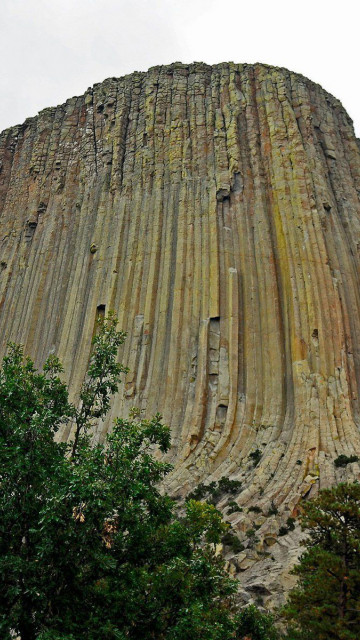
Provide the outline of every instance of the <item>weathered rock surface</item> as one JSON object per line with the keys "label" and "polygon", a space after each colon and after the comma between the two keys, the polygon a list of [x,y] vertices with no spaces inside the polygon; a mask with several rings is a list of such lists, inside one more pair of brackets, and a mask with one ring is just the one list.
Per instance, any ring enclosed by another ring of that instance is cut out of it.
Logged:
{"label": "weathered rock surface", "polygon": [[[255,523],[261,551],[267,548],[274,558],[280,519],[296,514],[298,500],[342,479],[360,476],[357,462],[338,471],[332,461],[339,455],[360,453],[359,412],[360,354],[360,154],[351,121],[339,101],[305,78],[288,71],[262,65],[177,63],[117,79],[111,78],[58,107],[45,110],[22,125],[4,131],[0,138],[0,349],[3,354],[8,340],[21,341],[40,365],[50,352],[56,352],[64,363],[72,389],[78,390],[87,366],[96,315],[114,308],[128,337],[120,357],[130,370],[107,423],[99,425],[96,437],[102,438],[115,415],[126,415],[131,406],[140,406],[148,416],[159,410],[172,428],[174,472],[169,483],[173,492],[183,495],[199,482],[226,476],[243,480],[243,490],[235,499],[240,506],[258,505],[266,517],[242,511],[229,516],[240,535]],[[244,552],[243,569],[257,549]],[[272,502],[281,515],[266,516]],[[258,450],[258,465],[251,455]]]}

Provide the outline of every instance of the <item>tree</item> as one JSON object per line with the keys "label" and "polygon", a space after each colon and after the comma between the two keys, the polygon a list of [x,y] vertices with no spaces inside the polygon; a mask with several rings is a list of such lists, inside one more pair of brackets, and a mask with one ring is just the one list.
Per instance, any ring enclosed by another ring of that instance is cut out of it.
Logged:
{"label": "tree", "polygon": [[269,614],[263,613],[253,605],[247,605],[236,617],[236,640],[277,640],[278,636],[278,633],[274,625],[273,617]]}
{"label": "tree", "polygon": [[360,485],[343,483],[332,489],[323,490],[317,499],[306,503],[302,520],[302,526],[308,534],[305,544],[306,549],[293,573],[299,577],[298,585],[290,594],[284,613],[285,618],[293,624],[293,628],[289,635],[292,640],[299,638],[309,640],[357,640],[360,636]]}
{"label": "tree", "polygon": [[[0,634],[2,639],[9,640],[16,634],[23,640],[138,640],[183,640],[196,637],[208,640],[227,640],[234,636],[233,597],[237,585],[225,572],[223,560],[214,551],[227,528],[214,506],[190,500],[179,513],[175,502],[157,488],[172,467],[154,454],[156,449],[164,453],[170,448],[170,433],[159,415],[147,421],[135,411],[128,420],[118,419],[104,444],[91,445],[89,433],[93,422],[106,414],[112,394],[116,392],[124,368],[116,362],[117,351],[125,336],[116,330],[117,319],[111,315],[100,327],[95,339],[88,375],[81,391],[79,409],[69,402],[67,386],[60,379],[62,368],[57,358],[50,356],[42,372],[36,370],[32,361],[24,356],[22,347],[11,344],[0,374]],[[57,442],[53,435],[67,422],[74,423],[72,444]]]}

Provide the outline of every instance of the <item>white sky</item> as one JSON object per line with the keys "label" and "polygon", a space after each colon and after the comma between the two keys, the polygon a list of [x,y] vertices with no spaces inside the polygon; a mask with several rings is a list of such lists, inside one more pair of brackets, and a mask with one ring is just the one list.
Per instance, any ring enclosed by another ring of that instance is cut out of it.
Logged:
{"label": "white sky", "polygon": [[74,95],[80,95],[90,86],[111,76],[121,76],[136,70],[145,71],[151,66],[179,61],[185,62],[202,61],[210,64],[224,61],[245,62],[261,62],[287,68],[305,75],[339,98],[353,120],[358,135],[360,135],[360,86],[358,78],[360,3],[355,0],[213,0],[0,0],[0,88],[0,131],[9,126],[20,123],[43,108],[61,103]]}

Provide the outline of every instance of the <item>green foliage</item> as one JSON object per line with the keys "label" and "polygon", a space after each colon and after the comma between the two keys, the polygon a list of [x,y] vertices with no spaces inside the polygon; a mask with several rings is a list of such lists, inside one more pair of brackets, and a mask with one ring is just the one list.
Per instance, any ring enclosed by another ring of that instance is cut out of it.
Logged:
{"label": "green foliage", "polygon": [[261,450],[257,449],[256,450],[252,452],[249,454],[249,458],[252,462],[253,463],[253,467],[256,467],[259,463],[261,459],[262,455],[262,454]]}
{"label": "green foliage", "polygon": [[[30,358],[24,359],[22,347],[11,345],[0,374],[0,638],[10,640],[15,632],[23,640],[188,640],[192,638],[211,640],[230,640],[234,635],[233,600],[236,584],[225,572],[223,559],[215,554],[215,546],[226,533],[227,528],[218,511],[211,505],[189,499],[181,518],[177,516],[174,501],[159,491],[159,484],[172,467],[154,454],[169,451],[170,433],[158,415],[147,421],[134,412],[128,420],[118,419],[104,444],[90,445],[89,431],[95,421],[105,416],[124,369],[116,360],[118,346],[124,341],[124,334],[116,331],[116,318],[111,316],[99,327],[86,380],[81,392],[80,409],[69,403],[67,387],[60,381],[61,365],[53,355],[46,363],[43,372],[37,372]],[[68,422],[73,428],[74,438],[71,444],[56,442],[54,437],[60,426]]]}
{"label": "green foliage", "polygon": [[289,531],[293,531],[295,528],[295,524],[296,520],[294,518],[290,517],[289,517],[286,522],[287,526]]}
{"label": "green foliage", "polygon": [[200,483],[193,491],[188,494],[186,500],[203,500],[205,499],[212,504],[216,504],[222,495],[225,493],[233,495],[240,492],[242,486],[240,481],[232,480],[223,475],[218,482],[214,481],[206,485],[204,483]]}
{"label": "green foliage", "polygon": [[218,487],[221,492],[231,494],[235,494],[240,492],[242,486],[240,481],[232,480],[231,480],[225,476],[223,476],[218,482]]}
{"label": "green foliage", "polygon": [[189,493],[186,499],[187,500],[201,500],[205,498],[208,495],[209,491],[208,486],[207,486],[203,483],[199,483],[199,484],[193,491]]}
{"label": "green foliage", "polygon": [[236,535],[230,532],[227,532],[222,538],[222,543],[226,546],[230,547],[235,553],[239,553],[244,550],[244,546]]}
{"label": "green foliage", "polygon": [[255,545],[259,543],[259,540],[256,535],[256,530],[255,528],[251,528],[246,531],[246,535],[248,539],[248,546],[249,548],[253,548]]}
{"label": "green foliage", "polygon": [[271,505],[268,511],[268,516],[275,515],[279,514],[278,513],[278,510],[273,500],[271,501]]}
{"label": "green foliage", "polygon": [[99,317],[98,322],[99,332],[93,337],[93,350],[86,378],[80,393],[80,409],[74,409],[75,435],[72,450],[72,456],[76,454],[81,436],[86,442],[86,434],[95,423],[106,415],[110,407],[110,400],[112,395],[117,392],[122,373],[127,373],[128,369],[121,364],[117,362],[117,354],[119,346],[125,341],[126,333],[117,330],[118,319],[111,311],[104,323]]}
{"label": "green foliage", "polygon": [[248,512],[261,513],[262,513],[262,509],[256,505],[254,506],[250,506],[248,510]]}
{"label": "green foliage", "polygon": [[243,510],[243,508],[238,505],[235,501],[231,500],[232,501],[229,501],[227,505],[228,509],[228,514],[229,514],[237,512],[242,512]]}
{"label": "green foliage", "polygon": [[191,500],[186,503],[186,517],[184,522],[188,532],[194,542],[199,543],[203,541],[215,544],[219,542],[223,534],[227,531],[228,527],[222,519],[220,512],[216,510],[214,506],[206,503],[202,503]]}
{"label": "green foliage", "polygon": [[307,530],[308,536],[305,542],[306,549],[294,571],[299,578],[297,586],[290,594],[287,606],[284,610],[284,616],[293,626],[288,636],[289,640],[357,640],[360,636],[360,484],[340,484],[335,488],[322,491],[317,499],[306,503],[302,520],[302,527]]}
{"label": "green foliage", "polygon": [[262,613],[253,605],[249,605],[238,614],[237,619],[236,640],[245,640],[245,638],[253,640],[275,640],[279,637],[276,629],[274,625],[274,621],[271,615]]}
{"label": "green foliage", "polygon": [[290,532],[288,531],[293,531],[295,528],[295,519],[291,517],[289,517],[286,522],[286,526],[282,525],[279,529],[279,536],[283,536]]}
{"label": "green foliage", "polygon": [[339,455],[334,461],[335,466],[339,468],[340,467],[344,467],[351,463],[359,461],[359,457],[355,455],[349,456],[347,456],[343,454]]}

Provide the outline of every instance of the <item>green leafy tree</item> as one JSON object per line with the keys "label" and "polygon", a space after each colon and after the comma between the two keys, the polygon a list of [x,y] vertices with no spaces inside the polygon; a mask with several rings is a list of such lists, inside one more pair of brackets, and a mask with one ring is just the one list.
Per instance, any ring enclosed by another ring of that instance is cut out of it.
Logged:
{"label": "green leafy tree", "polygon": [[274,625],[273,617],[269,614],[263,613],[254,605],[249,605],[242,610],[236,617],[236,640],[277,640],[278,636],[278,632]]}
{"label": "green leafy tree", "polygon": [[302,520],[302,527],[309,533],[305,543],[306,549],[294,571],[299,579],[297,586],[291,593],[283,615],[294,626],[288,636],[292,640],[299,638],[309,640],[357,640],[360,636],[360,484],[340,484],[335,488],[322,491],[317,499],[306,503]]}
{"label": "green leafy tree", "polygon": [[[11,344],[0,374],[0,638],[7,640],[17,635],[23,640],[141,640],[188,640],[192,638],[211,640],[227,640],[234,637],[233,595],[237,584],[225,573],[223,560],[214,551],[227,528],[214,506],[190,500],[181,513],[177,512],[174,501],[159,491],[159,484],[172,467],[153,453],[169,451],[170,433],[159,415],[147,421],[135,413],[127,420],[118,419],[104,444],[91,445],[89,433],[94,421],[104,417],[125,369],[117,363],[117,351],[125,336],[116,330],[117,319],[110,315],[96,334],[88,373],[80,395],[79,409],[69,402],[67,386],[60,379],[62,368],[56,357],[49,358],[42,372],[36,370],[32,361],[24,356],[22,347]],[[71,444],[58,442],[54,437],[60,426],[70,422],[73,426],[74,439]]]}

